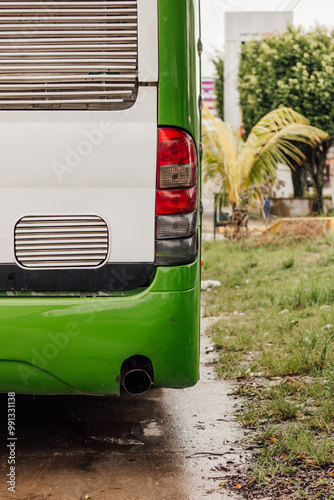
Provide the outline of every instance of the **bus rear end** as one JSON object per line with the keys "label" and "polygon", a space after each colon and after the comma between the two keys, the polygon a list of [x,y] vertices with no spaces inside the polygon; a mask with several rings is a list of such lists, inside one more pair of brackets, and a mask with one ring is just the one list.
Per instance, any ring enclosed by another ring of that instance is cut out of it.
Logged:
{"label": "bus rear end", "polygon": [[1,171],[0,256],[0,372],[0,392],[44,394],[84,393],[91,394],[117,394],[123,384],[130,393],[141,393],[152,387],[188,387],[198,380],[199,352],[199,250],[200,228],[199,205],[200,192],[199,155],[199,20],[197,0],[96,0],[20,1],[10,0],[0,3],[0,167]]}

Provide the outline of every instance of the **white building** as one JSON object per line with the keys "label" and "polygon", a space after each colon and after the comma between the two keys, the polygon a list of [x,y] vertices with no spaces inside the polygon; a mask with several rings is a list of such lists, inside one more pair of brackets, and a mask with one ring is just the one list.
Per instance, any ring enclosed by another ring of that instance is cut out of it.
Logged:
{"label": "white building", "polygon": [[229,12],[225,14],[225,72],[224,95],[224,117],[225,121],[231,123],[234,128],[238,129],[241,123],[241,114],[239,102],[238,81],[238,75],[241,47],[242,43],[255,39],[260,39],[264,36],[268,36],[272,34],[276,31],[282,32],[286,30],[288,24],[293,22],[293,12]]}

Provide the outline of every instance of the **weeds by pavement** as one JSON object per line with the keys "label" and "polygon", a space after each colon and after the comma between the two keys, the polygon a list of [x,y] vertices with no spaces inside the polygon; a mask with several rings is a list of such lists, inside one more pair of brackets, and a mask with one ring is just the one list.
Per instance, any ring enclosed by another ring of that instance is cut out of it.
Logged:
{"label": "weeds by pavement", "polygon": [[220,357],[216,367],[219,376],[238,380],[236,393],[247,398],[238,415],[241,422],[255,433],[258,447],[240,493],[247,498],[255,498],[334,499],[334,239],[312,234],[301,238],[287,238],[285,234],[274,237],[234,242],[204,242],[204,263],[203,279],[221,280],[221,287],[205,294],[205,314],[218,317],[217,323],[212,326],[211,333]]}

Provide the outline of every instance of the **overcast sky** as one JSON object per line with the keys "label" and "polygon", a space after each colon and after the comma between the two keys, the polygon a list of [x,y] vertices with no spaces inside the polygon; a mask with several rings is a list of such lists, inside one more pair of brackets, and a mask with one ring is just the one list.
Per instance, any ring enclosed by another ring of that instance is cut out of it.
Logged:
{"label": "overcast sky", "polygon": [[224,12],[229,11],[294,11],[294,24],[308,27],[318,23],[327,25],[334,28],[334,0],[201,0],[202,20],[202,37],[205,51],[202,62],[202,73],[204,77],[209,77],[214,75],[214,69],[210,60],[214,54],[218,51],[222,52],[224,48]]}

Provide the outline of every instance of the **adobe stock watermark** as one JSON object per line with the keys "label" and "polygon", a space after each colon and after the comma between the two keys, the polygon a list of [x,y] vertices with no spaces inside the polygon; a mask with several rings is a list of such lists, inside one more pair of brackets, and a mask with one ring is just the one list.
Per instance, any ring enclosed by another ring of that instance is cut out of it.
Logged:
{"label": "adobe stock watermark", "polygon": [[[95,150],[101,146],[106,136],[112,134],[120,124],[126,122],[130,115],[134,105],[138,105],[145,102],[149,95],[148,88],[140,86],[133,106],[121,112],[118,116],[117,121],[107,120],[101,122],[91,129],[83,129],[81,132],[82,138],[78,141],[76,145],[67,145],[65,149],[65,158],[61,161],[53,161],[51,165],[54,172],[59,182],[62,183],[65,175],[73,173],[85,160],[93,154]],[[142,77],[143,81],[151,81],[152,76],[156,76],[154,71],[150,66],[146,66],[142,72]],[[154,90],[151,87],[150,91]]]}
{"label": "adobe stock watermark", "polygon": [[[32,349],[31,354],[30,363],[29,365],[22,363],[17,368],[24,384],[28,387],[30,378],[38,375],[38,370],[32,370],[31,365],[40,369],[46,371],[50,361],[54,360],[59,356],[60,352],[65,350],[69,345],[72,339],[78,336],[82,331],[80,327],[94,322],[96,311],[103,309],[103,304],[86,304],[78,305],[77,312],[82,319],[80,323],[72,321],[66,323],[64,327],[64,331],[55,332],[53,333],[49,332],[46,336],[49,342],[44,342],[43,346],[38,350],[37,348]],[[50,314],[46,313],[48,317]]]}
{"label": "adobe stock watermark", "polygon": [[111,134],[115,129],[115,124],[110,121],[105,121],[98,124],[98,126],[89,130],[85,129],[82,130],[82,135],[83,137],[74,147],[69,145],[65,149],[65,157],[62,162],[56,161],[52,161],[52,168],[59,182],[62,183],[65,175],[71,173],[82,164],[83,161],[92,154],[95,149],[99,147],[103,143],[105,136]]}
{"label": "adobe stock watermark", "polygon": [[[77,321],[69,321],[64,324],[63,330],[56,332],[50,332],[45,335],[45,340],[43,344],[39,349],[33,348],[29,357],[29,364],[22,363],[18,365],[17,369],[25,386],[28,386],[30,378],[38,375],[38,369],[46,371],[50,361],[55,360],[61,352],[67,349],[73,339],[82,333],[82,328],[88,325],[92,325],[96,319],[96,313],[110,310],[110,301],[104,301],[105,295],[102,297],[89,299],[93,302],[85,302],[72,309],[73,314],[75,314],[81,319]],[[132,279],[132,275],[128,275],[124,269],[119,270],[115,269],[111,271],[110,284],[111,289],[120,291],[127,288]],[[67,309],[63,310],[48,311],[44,314],[45,318],[66,315]]]}
{"label": "adobe stock watermark", "polygon": [[[82,137],[75,146],[67,145],[65,149],[65,156],[63,161],[53,161],[51,165],[54,172],[59,182],[62,183],[66,174],[71,174],[88,158],[101,146],[106,137],[114,132],[119,124],[126,121],[132,109],[130,108],[122,112],[118,121],[104,120],[91,129],[83,129],[81,132]],[[145,100],[147,96],[147,92],[143,89],[136,102],[141,102]]]}
{"label": "adobe stock watermark", "polygon": [[8,470],[7,477],[8,491],[15,493],[16,489],[16,439],[17,441],[16,432],[16,416],[15,405],[16,407],[15,392],[8,392],[8,406],[7,410],[8,416],[8,435],[7,439],[8,459],[7,458]]}
{"label": "adobe stock watermark", "polygon": [[27,365],[23,363],[19,364],[17,368],[23,382],[25,386],[28,386],[30,378],[38,375],[38,370],[32,370],[31,365],[40,369],[46,371],[48,366],[49,362],[57,358],[60,352],[67,348],[72,338],[73,338],[80,334],[81,330],[77,323],[73,322],[69,322],[65,327],[65,332],[49,333],[47,336],[48,340],[40,350],[32,349],[31,354],[31,364]]}
{"label": "adobe stock watermark", "polygon": [[[80,321],[70,321],[64,324],[64,331],[50,332],[46,334],[44,343],[41,347],[32,349],[29,359],[29,364],[22,363],[18,365],[17,369],[25,386],[28,387],[31,377],[38,376],[39,370],[47,371],[49,363],[57,358],[61,352],[68,348],[73,339],[82,333],[83,327],[93,324],[96,318],[96,314],[110,309],[110,302],[106,303],[98,299],[93,302],[88,303],[86,302],[77,306],[75,313],[80,317]],[[45,313],[46,317],[61,315],[61,311],[56,310]]]}

